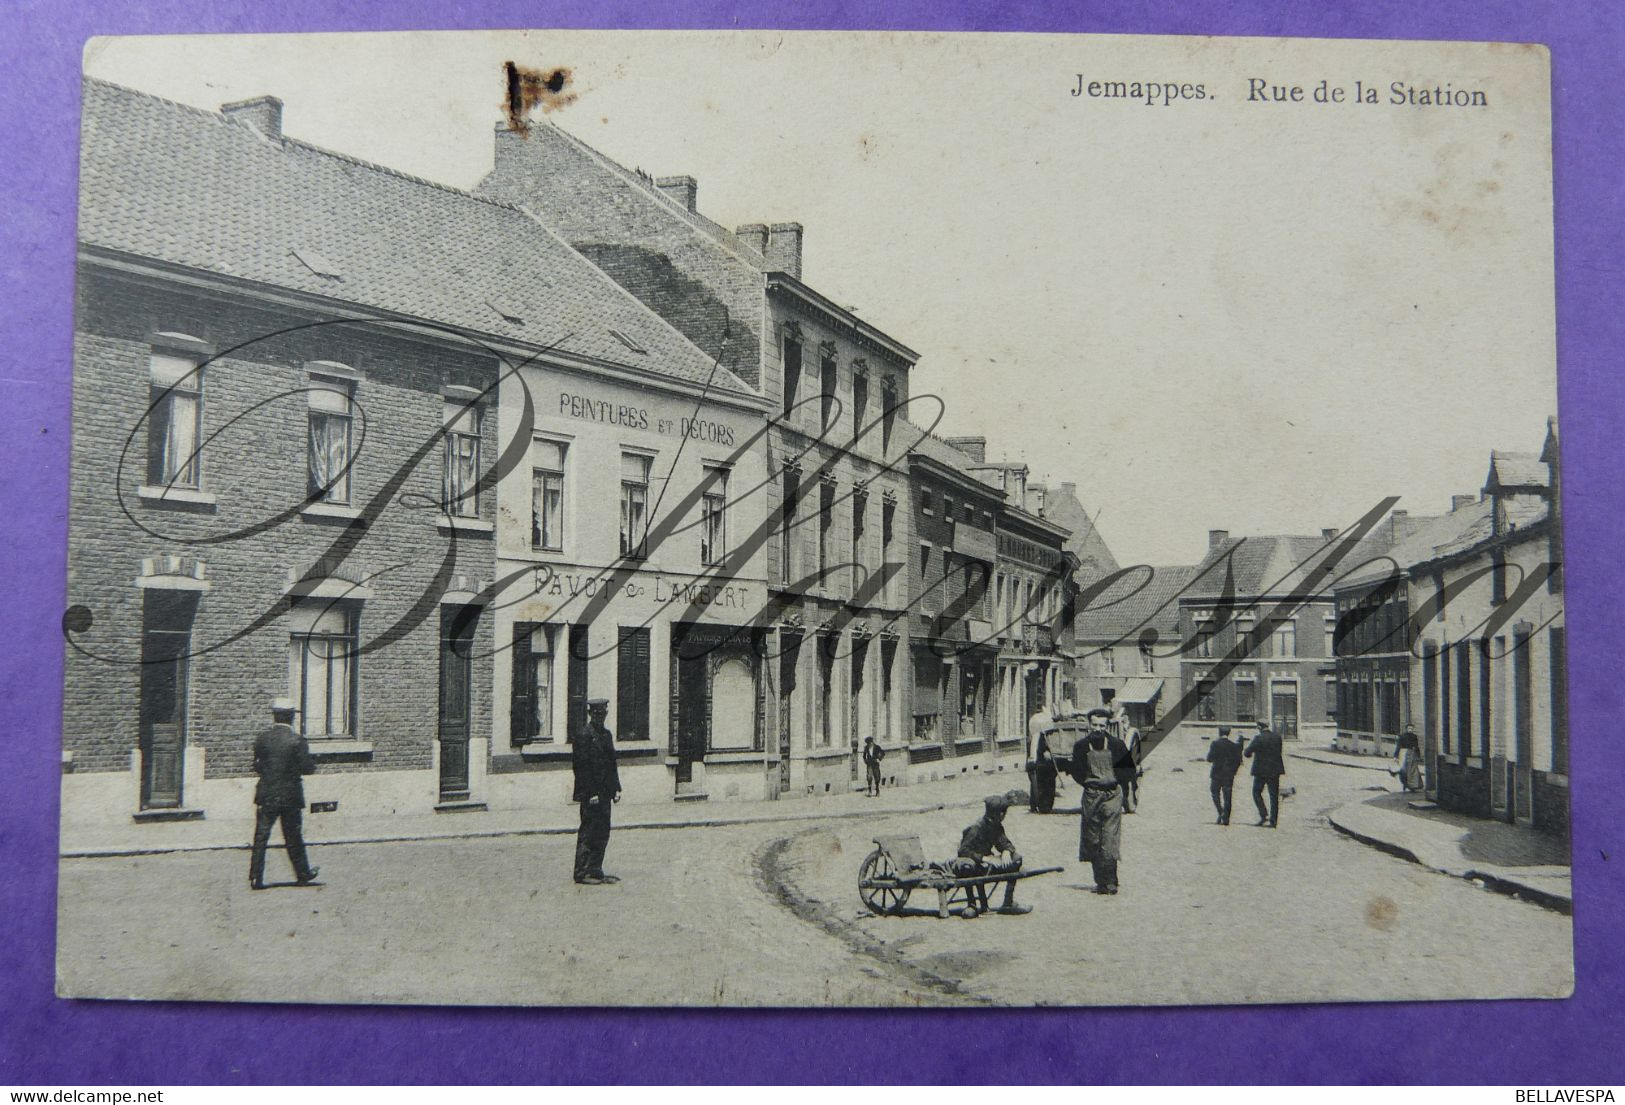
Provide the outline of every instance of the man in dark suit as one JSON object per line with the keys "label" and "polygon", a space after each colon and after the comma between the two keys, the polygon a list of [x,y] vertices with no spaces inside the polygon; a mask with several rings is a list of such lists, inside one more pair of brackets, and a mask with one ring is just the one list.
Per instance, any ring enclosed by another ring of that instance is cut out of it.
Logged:
{"label": "man in dark suit", "polygon": [[1229,825],[1231,813],[1233,781],[1243,762],[1243,750],[1240,742],[1230,740],[1230,726],[1221,726],[1217,737],[1209,747],[1206,758],[1211,765],[1210,774],[1210,789],[1217,816],[1217,824]]}
{"label": "man in dark suit", "polygon": [[621,792],[612,733],[605,726],[609,700],[595,697],[587,702],[588,719],[583,729],[573,735],[572,760],[574,775],[573,799],[581,806],[574,865],[574,882],[585,885],[613,884],[620,880],[615,876],[605,874],[602,865],[611,829],[611,804],[620,800]]}
{"label": "man in dark suit", "polygon": [[[1245,752],[1245,757],[1253,759],[1253,796],[1259,815],[1259,826],[1276,827],[1278,819],[1279,795],[1279,779],[1285,772],[1282,738],[1270,730],[1266,722],[1261,720],[1256,723],[1258,731]],[[1267,787],[1270,799],[1267,811],[1262,796]]]}
{"label": "man in dark suit", "polygon": [[258,777],[254,800],[257,807],[256,826],[252,850],[249,878],[252,890],[264,889],[265,856],[273,825],[280,821],[286,848],[299,885],[315,881],[319,870],[309,865],[302,833],[302,814],[305,800],[301,777],[316,771],[307,741],[293,732],[292,724],[297,710],[290,698],[277,698],[272,705],[273,723],[258,734],[254,747],[252,766]]}

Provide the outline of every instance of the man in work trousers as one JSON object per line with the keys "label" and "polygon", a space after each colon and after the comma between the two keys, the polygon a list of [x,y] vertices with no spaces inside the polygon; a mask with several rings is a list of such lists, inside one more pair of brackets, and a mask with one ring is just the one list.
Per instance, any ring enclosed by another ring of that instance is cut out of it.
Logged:
{"label": "man in work trousers", "polygon": [[[1245,752],[1245,757],[1253,759],[1253,796],[1259,815],[1258,826],[1276,827],[1278,819],[1280,777],[1285,773],[1282,738],[1270,730],[1266,722],[1261,720],[1256,723],[1258,731]],[[1267,787],[1270,800],[1267,811],[1262,795]]]}
{"label": "man in work trousers", "polygon": [[1122,805],[1117,773],[1118,765],[1127,759],[1127,751],[1122,742],[1110,734],[1107,727],[1111,712],[1101,706],[1088,711],[1089,732],[1073,745],[1069,771],[1082,789],[1079,859],[1091,862],[1097,894],[1116,894],[1118,890]]}
{"label": "man in work trousers", "polygon": [[882,779],[880,764],[886,753],[875,741],[871,735],[865,739],[862,755],[866,770],[867,796],[879,796]]}
{"label": "man in work trousers", "polygon": [[1055,798],[1057,771],[1048,742],[1049,735],[1054,729],[1052,710],[1042,707],[1028,719],[1028,733],[1029,812],[1045,814],[1052,812]]}
{"label": "man in work trousers", "polygon": [[574,880],[577,884],[590,885],[614,884],[620,880],[615,876],[605,874],[602,865],[611,829],[611,804],[620,800],[621,793],[612,734],[605,725],[608,707],[607,698],[588,699],[586,725],[573,737],[572,764],[574,775],[573,799],[580,804],[580,821],[575,849]]}
{"label": "man in work trousers", "polygon": [[1220,726],[1217,737],[1208,748],[1206,759],[1211,764],[1210,775],[1210,789],[1217,816],[1217,825],[1229,825],[1232,807],[1232,790],[1234,779],[1243,761],[1243,751],[1240,743],[1230,739],[1231,727]]}
{"label": "man in work trousers", "polygon": [[302,815],[305,799],[301,777],[315,772],[315,763],[306,740],[294,733],[292,725],[297,709],[289,698],[276,698],[272,704],[272,724],[261,731],[255,741],[252,766],[258,777],[254,799],[257,809],[249,877],[250,887],[255,890],[264,889],[265,857],[273,825],[280,821],[286,848],[298,883],[302,886],[315,880],[319,871],[309,865],[302,833]]}

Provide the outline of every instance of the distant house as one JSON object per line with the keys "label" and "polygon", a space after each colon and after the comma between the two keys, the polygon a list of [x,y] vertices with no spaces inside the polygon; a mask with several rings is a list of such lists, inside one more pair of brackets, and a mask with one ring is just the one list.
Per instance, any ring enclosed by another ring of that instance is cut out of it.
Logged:
{"label": "distant house", "polygon": [[1121,702],[1132,724],[1148,735],[1160,725],[1181,687],[1180,624],[1179,596],[1197,575],[1197,565],[1157,567],[1130,573],[1081,604],[1074,620],[1073,665],[1071,702],[1081,708]]}
{"label": "distant house", "polygon": [[[1209,551],[1180,597],[1180,639],[1187,644],[1181,660],[1181,692],[1193,705],[1184,722],[1197,726],[1248,725],[1264,720],[1287,740],[1310,736],[1330,738],[1335,731],[1336,675],[1333,647],[1335,604],[1329,585],[1310,587],[1307,597],[1299,594],[1326,558],[1340,548],[1337,529],[1327,529],[1318,536],[1276,535],[1231,539],[1226,530],[1210,530]],[[1245,658],[1232,664],[1227,658],[1243,637]]]}

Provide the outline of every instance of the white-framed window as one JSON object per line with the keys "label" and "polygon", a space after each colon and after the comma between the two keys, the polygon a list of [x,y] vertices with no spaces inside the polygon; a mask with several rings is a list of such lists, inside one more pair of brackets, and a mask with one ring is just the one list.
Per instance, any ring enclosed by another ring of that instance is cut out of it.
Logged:
{"label": "white-framed window", "polygon": [[1284,658],[1293,658],[1297,656],[1296,619],[1286,619],[1276,624],[1274,636],[1275,650],[1274,656]]}
{"label": "white-framed window", "polygon": [[1101,654],[1102,660],[1102,668],[1103,674],[1111,675],[1115,674],[1115,650],[1109,647],[1103,649]]}
{"label": "white-framed window", "polygon": [[1153,646],[1146,644],[1140,644],[1139,649],[1141,672],[1145,674],[1151,674],[1154,670],[1154,659]]}
{"label": "white-framed window", "polygon": [[448,515],[469,518],[478,517],[478,484],[480,467],[481,411],[477,404],[447,398],[444,407],[445,440],[442,508]]}
{"label": "white-framed window", "polygon": [[703,486],[707,489],[702,493],[700,549],[701,561],[705,566],[722,565],[727,557],[727,534],[726,515],[729,470],[724,466],[704,465],[703,470]]}
{"label": "white-framed window", "polygon": [[646,545],[649,505],[649,485],[652,457],[646,454],[623,452],[621,456],[620,531],[620,552],[623,557],[642,558],[646,553]]}
{"label": "white-framed window", "polygon": [[565,536],[564,495],[568,446],[566,442],[538,439],[532,444],[533,463],[531,544],[533,548],[550,551],[563,551]]}
{"label": "white-framed window", "polygon": [[1336,653],[1335,644],[1335,639],[1337,620],[1335,615],[1326,615],[1324,619],[1324,645],[1326,657],[1335,657]]}
{"label": "white-framed window", "polygon": [[148,416],[148,447],[147,484],[157,487],[199,489],[201,481],[200,449],[203,372],[195,358],[155,352],[150,356],[151,406]]}
{"label": "white-framed window", "polygon": [[553,641],[555,626],[541,625],[532,632],[529,658],[532,696],[530,706],[529,728],[533,739],[543,741],[553,741],[553,689],[555,685],[555,659]]}
{"label": "white-framed window", "polygon": [[291,696],[300,708],[295,723],[301,735],[311,740],[354,738],[358,664],[357,633],[358,611],[355,603],[308,599],[296,604],[290,612],[289,684]]}
{"label": "white-framed window", "polygon": [[308,495],[309,501],[347,504],[351,501],[351,477],[353,402],[353,385],[349,380],[312,376],[309,388]]}

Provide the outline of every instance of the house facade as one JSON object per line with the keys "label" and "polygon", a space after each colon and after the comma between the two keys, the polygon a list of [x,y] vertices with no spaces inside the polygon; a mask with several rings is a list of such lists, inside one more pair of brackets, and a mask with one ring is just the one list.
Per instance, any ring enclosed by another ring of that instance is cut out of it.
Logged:
{"label": "house facade", "polygon": [[[554,126],[534,123],[523,133],[499,127],[494,167],[478,194],[523,206],[712,358],[719,372],[730,373],[766,398],[772,416],[760,446],[766,471],[766,599],[756,624],[764,657],[762,789],[741,787],[740,796],[801,797],[846,792],[861,779],[860,750],[865,736],[899,749],[910,737],[907,569],[912,555],[905,455],[914,442],[904,432],[909,374],[918,354],[801,281],[802,226],[794,223],[751,224],[729,231],[698,213],[696,181],[688,177],[651,178],[627,169]],[[744,737],[723,734],[713,724],[707,756],[734,757]],[[688,795],[718,796],[697,786]]]}
{"label": "house facade", "polygon": [[[518,621],[550,622],[557,588],[618,560],[589,534],[587,504],[616,495],[590,481],[626,453],[648,459],[650,531],[662,524],[658,491],[678,434],[691,445],[672,479],[692,482],[694,526],[708,534],[700,479],[709,464],[731,485],[762,483],[759,455],[738,449],[766,424],[763,400],[523,211],[306,144],[282,133],[280,103],[269,96],[206,112],[91,80],[85,90],[70,516],[68,654],[64,691],[64,831],[203,817],[252,817],[252,747],[276,697],[291,697],[321,770],[306,785],[313,810],[362,815],[470,810],[559,799],[569,763],[514,753],[509,677]],[[724,540],[734,591],[698,582],[693,529],[671,538],[666,562],[637,563],[622,592],[665,596],[658,634],[680,618],[703,624],[754,618],[761,564]],[[558,441],[568,442],[561,502],[570,562],[532,554],[532,492]],[[561,660],[560,723],[576,689],[616,689],[617,626],[641,624],[640,613],[611,606],[583,644],[589,681],[576,688]],[[672,700],[651,632],[649,722]],[[745,496],[711,519],[739,533],[766,515]],[[681,757],[660,756],[633,776],[670,780]],[[632,407],[654,408],[673,425],[633,426]],[[632,758],[650,738],[627,733]]]}
{"label": "house facade", "polygon": [[1552,419],[1540,454],[1494,453],[1483,493],[1483,519],[1463,536],[1410,569],[1413,593],[1420,589],[1427,602],[1416,621],[1417,645],[1412,678],[1412,706],[1421,723],[1426,788],[1441,806],[1459,812],[1517,823],[1555,834],[1567,834],[1569,821],[1569,752],[1566,643],[1561,561],[1553,555],[1561,508],[1555,491],[1561,487],[1557,426]]}
{"label": "house facade", "polygon": [[1340,546],[1337,530],[1324,530],[1320,536],[1278,535],[1232,539],[1226,530],[1209,531],[1209,552],[1180,596],[1181,692],[1195,706],[1183,723],[1207,730],[1264,721],[1286,739],[1331,739],[1335,731],[1336,677],[1334,646],[1337,607],[1329,587],[1312,587],[1304,594],[1304,581],[1315,578],[1323,560]]}
{"label": "house facade", "polygon": [[1074,641],[1071,649],[1073,690],[1067,699],[1081,709],[1121,703],[1130,721],[1148,741],[1160,732],[1181,692],[1180,593],[1196,577],[1196,565],[1149,567],[1129,571],[1096,593],[1084,588],[1088,602],[1080,600],[1074,622]]}

